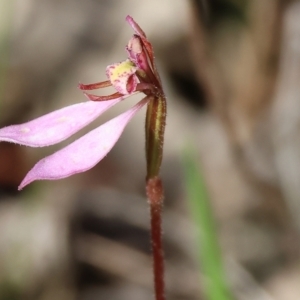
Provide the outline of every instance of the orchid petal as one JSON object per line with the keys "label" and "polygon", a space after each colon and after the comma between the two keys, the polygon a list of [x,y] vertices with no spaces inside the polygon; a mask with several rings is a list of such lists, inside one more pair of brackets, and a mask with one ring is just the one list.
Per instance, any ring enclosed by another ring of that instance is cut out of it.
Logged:
{"label": "orchid petal", "polygon": [[[135,91],[135,88],[138,82],[137,77],[135,74],[136,70],[137,72],[137,67],[129,60],[127,60],[120,63],[115,63],[117,64],[110,65],[106,68],[106,72],[107,76],[116,90],[120,93],[125,95],[131,93]],[[128,86],[128,82],[130,82],[129,88]]]}
{"label": "orchid petal", "polygon": [[132,28],[138,35],[143,37],[146,38],[146,34],[145,33],[141,28],[135,21],[132,17],[128,15],[126,18],[126,20]]}
{"label": "orchid petal", "polygon": [[149,62],[148,53],[143,46],[145,45],[142,41],[140,36],[134,35],[129,41],[126,47],[126,50],[128,54],[129,59],[137,66],[139,70],[139,74],[141,74],[141,70],[142,70],[146,73],[142,76],[146,78],[148,75],[149,79],[147,80],[151,80],[152,74],[153,72],[150,66],[149,67]]}
{"label": "orchid petal", "polygon": [[64,178],[90,169],[103,159],[115,144],[121,135],[125,127],[131,119],[150,99],[150,97],[146,97],[138,103],[132,108],[88,133],[66,147],[47,157],[39,161],[29,172],[23,180],[19,187],[19,190],[35,180],[54,180]]}
{"label": "orchid petal", "polygon": [[121,97],[115,100],[100,102],[95,102],[89,101],[65,107],[23,124],[10,126],[0,129],[0,141],[4,141],[16,143],[33,147],[40,147],[52,145],[66,139],[90,123],[105,111],[125,98],[126,97]]}
{"label": "orchid petal", "polygon": [[144,32],[140,27],[134,20],[132,17],[128,16],[127,15],[126,20],[135,32],[140,38],[144,48],[146,49],[147,55],[153,68],[155,69],[153,48],[151,44],[148,40],[145,33]]}

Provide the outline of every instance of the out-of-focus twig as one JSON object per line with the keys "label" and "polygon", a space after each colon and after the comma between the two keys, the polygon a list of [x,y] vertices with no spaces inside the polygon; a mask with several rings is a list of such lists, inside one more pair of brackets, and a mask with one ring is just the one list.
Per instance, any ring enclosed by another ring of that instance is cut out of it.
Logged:
{"label": "out-of-focus twig", "polygon": [[280,64],[276,91],[272,115],[273,128],[272,133],[274,148],[275,163],[276,163],[278,178],[285,198],[299,230],[300,230],[300,221],[299,217],[300,211],[300,206],[299,202],[300,194],[300,104],[300,12],[300,6],[299,2],[294,2],[285,13],[283,25],[283,34],[281,48]]}

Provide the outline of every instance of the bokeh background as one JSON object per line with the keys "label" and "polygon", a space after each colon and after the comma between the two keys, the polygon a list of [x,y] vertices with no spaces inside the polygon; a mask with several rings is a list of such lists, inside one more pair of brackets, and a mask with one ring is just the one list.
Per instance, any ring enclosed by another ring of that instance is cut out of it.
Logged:
{"label": "bokeh background", "polygon": [[[164,237],[166,264],[167,299],[202,299],[205,280],[197,259],[196,235],[187,200],[182,162],[184,149],[190,145],[196,149],[196,161],[205,179],[215,219],[227,279],[236,300],[298,300],[300,296],[300,263],[299,259],[300,201],[300,2],[290,0],[155,0],[149,1],[127,0],[0,0],[0,127],[26,121],[64,106],[84,101],[82,93],[76,88],[78,82],[89,83],[105,80],[105,66],[126,59],[125,45],[133,33],[125,21],[126,14],[133,16],[147,34],[153,45],[168,100],[168,111],[162,177],[165,186]],[[110,299],[151,299],[153,295],[149,233],[149,214],[145,195],[144,110],[134,118],[111,153],[92,170],[60,181],[36,182],[17,193],[17,186],[34,163],[135,103],[135,98],[128,100],[107,112],[90,126],[58,146],[36,149],[5,143],[0,143],[0,299],[79,300]]]}

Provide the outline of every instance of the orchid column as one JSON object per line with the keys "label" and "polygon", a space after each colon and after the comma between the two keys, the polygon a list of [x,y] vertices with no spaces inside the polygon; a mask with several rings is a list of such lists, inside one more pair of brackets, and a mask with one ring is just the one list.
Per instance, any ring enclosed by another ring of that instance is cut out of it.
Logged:
{"label": "orchid column", "polygon": [[109,108],[134,94],[142,93],[146,96],[133,107],[78,139],[64,148],[41,160],[29,171],[19,186],[19,191],[30,183],[37,180],[55,180],[64,178],[90,169],[103,159],[116,143],[126,126],[132,118],[143,106],[147,104],[146,123],[146,157],[147,163],[146,190],[151,212],[151,236],[153,253],[155,290],[156,300],[164,300],[164,260],[161,234],[163,194],[162,184],[159,175],[163,152],[164,133],[166,113],[166,99],[162,87],[161,81],[155,65],[152,45],[147,39],[145,33],[131,17],[127,15],[126,19],[135,32],[126,48],[128,59],[122,62],[111,65],[106,68],[107,81],[91,84],[79,84],[80,89],[86,91],[113,86],[117,92],[110,95],[99,96],[84,92],[89,101],[68,106],[23,124],[10,126],[0,129],[0,141],[6,141],[34,147],[42,147],[55,144],[66,139],[90,123]]}

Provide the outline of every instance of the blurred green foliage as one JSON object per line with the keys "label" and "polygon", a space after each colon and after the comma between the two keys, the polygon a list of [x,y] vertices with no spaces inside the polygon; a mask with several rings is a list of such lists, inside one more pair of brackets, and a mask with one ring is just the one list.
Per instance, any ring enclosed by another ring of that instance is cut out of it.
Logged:
{"label": "blurred green foliage", "polygon": [[202,271],[206,281],[204,285],[205,289],[206,299],[213,300],[233,300],[225,279],[226,277],[222,263],[221,255],[218,243],[218,238],[210,201],[203,176],[198,168],[198,163],[193,152],[191,151],[187,151],[184,156],[185,183],[188,197],[188,202],[190,207],[191,215],[196,227],[199,257]]}
{"label": "blurred green foliage", "polygon": [[0,113],[1,111],[1,105],[5,87],[5,81],[7,68],[8,66],[9,59],[10,40],[11,38],[12,20],[14,0],[1,0],[0,3]]}

